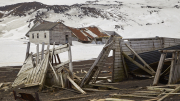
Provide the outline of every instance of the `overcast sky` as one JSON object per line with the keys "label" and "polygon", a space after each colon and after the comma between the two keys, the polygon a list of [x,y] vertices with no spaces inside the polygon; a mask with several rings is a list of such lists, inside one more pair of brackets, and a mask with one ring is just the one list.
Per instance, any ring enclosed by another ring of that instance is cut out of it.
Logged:
{"label": "overcast sky", "polygon": [[45,3],[43,4],[56,5],[70,5],[78,3],[85,3],[87,1],[96,1],[94,0],[0,0],[0,6],[11,5],[12,4],[24,2],[31,2],[35,1]]}

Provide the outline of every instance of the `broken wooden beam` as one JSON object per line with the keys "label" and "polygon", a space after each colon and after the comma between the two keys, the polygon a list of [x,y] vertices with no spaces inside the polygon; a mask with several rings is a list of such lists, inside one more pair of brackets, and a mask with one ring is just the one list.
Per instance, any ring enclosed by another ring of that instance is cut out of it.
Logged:
{"label": "broken wooden beam", "polygon": [[161,101],[166,98],[172,95],[172,93],[176,93],[180,91],[180,84],[178,87],[170,92],[159,99],[156,101]]}
{"label": "broken wooden beam", "polygon": [[130,47],[126,42],[126,45],[136,56],[148,69],[154,74],[155,74],[155,72],[143,59]]}
{"label": "broken wooden beam", "polygon": [[70,75],[67,75],[67,79],[75,86],[73,87],[77,87],[75,88],[83,94],[86,94],[86,92],[81,89],[69,76]]}
{"label": "broken wooden beam", "polygon": [[143,66],[134,60],[126,54],[123,52],[122,53],[124,56],[126,58],[130,61],[136,65],[140,68],[147,72],[148,73],[153,76],[155,74],[153,73],[148,69]]}

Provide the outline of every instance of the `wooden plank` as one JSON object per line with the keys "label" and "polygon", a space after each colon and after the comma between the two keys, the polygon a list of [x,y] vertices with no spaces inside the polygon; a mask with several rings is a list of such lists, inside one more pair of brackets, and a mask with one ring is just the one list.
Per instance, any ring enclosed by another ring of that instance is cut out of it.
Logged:
{"label": "wooden plank", "polygon": [[147,89],[150,90],[154,90],[163,91],[164,90],[170,92],[174,90],[175,89],[165,88],[160,88],[151,86],[147,86]]}
{"label": "wooden plank", "polygon": [[53,44],[53,48],[50,53],[51,57],[50,55],[50,59],[53,66],[53,58],[55,46],[55,41]]}
{"label": "wooden plank", "polygon": [[[105,101],[136,101],[134,100],[123,99],[113,98],[106,98]],[[97,99],[97,101],[98,101],[98,100]]]}
{"label": "wooden plank", "polygon": [[31,51],[31,59],[33,67],[35,67],[35,61],[33,57],[33,53]]}
{"label": "wooden plank", "polygon": [[82,94],[86,94],[86,92],[81,89],[69,76],[70,75],[67,75],[67,79],[74,85],[74,88],[75,86],[77,90],[79,90]]}
{"label": "wooden plank", "polygon": [[46,62],[44,63],[46,63],[44,67],[42,67],[43,69],[41,80],[39,84],[40,84],[39,91],[41,91],[44,86],[45,81],[46,77],[46,74],[48,70],[48,66],[49,56],[49,51],[46,57]]}
{"label": "wooden plank", "polygon": [[37,52],[36,59],[36,67],[39,63],[39,44],[37,44],[36,49],[36,54]]}
{"label": "wooden plank", "polygon": [[96,81],[99,75],[101,70],[99,69],[98,69],[95,74],[94,79],[93,77],[92,83],[96,83]]}
{"label": "wooden plank", "polygon": [[0,89],[2,87],[4,83],[0,83]]}
{"label": "wooden plank", "polygon": [[162,75],[166,75],[170,70],[171,64],[161,75],[162,77]]}
{"label": "wooden plank", "polygon": [[56,66],[57,64],[56,55],[52,55],[54,56],[55,64]]}
{"label": "wooden plank", "polygon": [[58,60],[59,64],[61,64],[60,58],[58,53],[57,55],[56,53],[56,56]]}
{"label": "wooden plank", "polygon": [[76,97],[70,97],[66,98],[68,97],[64,98],[58,99],[54,99],[51,101],[60,101],[69,100],[73,100],[83,98],[88,97],[93,95],[86,95],[84,96],[76,96],[78,97],[74,96]]}
{"label": "wooden plank", "polygon": [[73,72],[73,68],[72,61],[72,57],[71,46],[68,42],[68,49],[69,47],[68,54],[69,64],[70,76],[72,78],[73,78],[73,74],[72,76]]}
{"label": "wooden plank", "polygon": [[166,53],[171,53],[176,52],[180,52],[180,50],[159,50],[159,52]]}
{"label": "wooden plank", "polygon": [[[88,72],[81,81],[80,86],[81,87],[86,83],[87,84],[90,80],[90,76],[91,78],[94,74],[94,70],[93,72],[94,68],[96,68],[96,66],[104,65],[102,64],[104,63],[100,64],[100,62],[105,59],[106,59],[106,58],[108,55],[110,51],[110,49],[112,46],[112,45],[107,48],[109,49],[105,49],[103,48],[99,55],[91,67]],[[106,45],[110,43],[112,41],[114,41],[112,40],[114,39],[112,35],[107,42]]]}
{"label": "wooden plank", "polygon": [[44,47],[45,43],[43,41],[42,45],[41,58],[42,61],[44,57]]}
{"label": "wooden plank", "polygon": [[165,95],[156,101],[161,101],[168,97],[172,95],[172,93],[176,93],[180,91],[180,86],[177,87],[177,88]]}
{"label": "wooden plank", "polygon": [[134,97],[147,98],[156,98],[158,97],[145,96],[139,95],[127,94],[110,94],[111,97],[115,97],[119,98],[124,97]]}
{"label": "wooden plank", "polygon": [[173,76],[175,67],[176,56],[177,56],[175,52],[171,54],[173,55],[172,56],[173,60],[171,62],[171,66],[169,76],[168,84],[171,84],[173,82],[172,78],[173,80]]}
{"label": "wooden plank", "polygon": [[[77,76],[73,73],[73,77],[77,78],[80,82],[81,80],[81,78]],[[67,70],[70,74],[70,70],[66,68],[63,69]]]}
{"label": "wooden plank", "polygon": [[166,54],[162,53],[161,56],[157,69],[155,77],[153,83],[154,86],[157,85],[159,80],[160,76],[164,63],[165,57],[166,59]]}
{"label": "wooden plank", "polygon": [[128,59],[128,60],[132,62],[140,68],[147,72],[148,73],[153,76],[154,74],[148,69],[143,66],[137,62],[135,61],[123,52],[124,57]]}
{"label": "wooden plank", "polygon": [[67,48],[63,48],[59,50],[55,50],[54,48],[54,54],[57,54],[65,52],[69,50],[68,46]]}
{"label": "wooden plank", "polygon": [[49,64],[51,68],[52,69],[57,81],[55,81],[59,84],[60,81],[56,72],[54,68],[50,62],[49,60]]}
{"label": "wooden plank", "polygon": [[59,68],[64,65],[70,63],[70,60],[68,60],[64,62],[53,67],[55,68]]}
{"label": "wooden plank", "polygon": [[27,43],[27,48],[26,53],[25,60],[28,58],[30,49],[30,42]]}
{"label": "wooden plank", "polygon": [[60,70],[60,75],[62,88],[66,88],[65,87],[63,79],[63,76]]}
{"label": "wooden plank", "polygon": [[146,65],[147,68],[151,70],[152,73],[156,73],[155,72],[143,59],[130,47],[127,43],[126,45],[136,56],[144,65]]}

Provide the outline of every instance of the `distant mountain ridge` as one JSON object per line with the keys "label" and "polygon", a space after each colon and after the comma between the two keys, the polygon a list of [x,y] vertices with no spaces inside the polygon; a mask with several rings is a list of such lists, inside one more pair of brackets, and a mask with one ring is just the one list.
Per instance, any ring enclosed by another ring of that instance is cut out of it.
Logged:
{"label": "distant mountain ridge", "polygon": [[160,35],[169,36],[170,30],[174,31],[174,33],[178,36],[179,31],[176,27],[180,25],[180,16],[178,12],[180,12],[180,0],[126,0],[95,0],[93,1],[88,1],[84,4],[64,5],[49,5],[38,2],[29,2],[19,3],[11,5],[3,6],[0,7],[0,37],[6,38],[14,36],[19,37],[18,35],[25,36],[25,34],[32,26],[34,22],[41,19],[53,22],[59,21],[64,23],[66,25],[72,27],[85,27],[93,25],[97,26],[104,30],[108,31],[117,31],[120,35],[128,37],[158,36],[156,35]]}
{"label": "distant mountain ridge", "polygon": [[[0,7],[0,11],[8,11],[9,13],[3,15],[6,16],[10,15],[19,16],[25,16],[27,15],[26,12],[29,11],[31,12],[27,13],[30,14],[40,9],[44,8],[48,10],[54,10],[55,13],[63,13],[65,11],[69,10],[70,7],[66,5],[59,5],[61,6],[55,5],[51,6],[43,4],[44,3],[36,2],[27,2],[23,3],[20,3],[12,5],[8,5],[6,6]],[[29,10],[33,10],[31,11]]]}

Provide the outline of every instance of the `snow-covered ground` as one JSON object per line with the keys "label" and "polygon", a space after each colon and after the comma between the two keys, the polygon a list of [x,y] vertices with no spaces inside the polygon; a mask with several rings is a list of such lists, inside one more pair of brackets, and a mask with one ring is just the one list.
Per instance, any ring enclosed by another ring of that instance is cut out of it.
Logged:
{"label": "snow-covered ground", "polygon": [[[25,56],[27,45],[28,40],[23,39],[19,40],[13,39],[4,39],[0,38],[0,67],[5,66],[21,66],[23,64],[25,57]],[[73,44],[72,48],[71,46],[72,52],[72,57],[73,61],[85,60],[95,58],[97,58],[98,55],[102,49],[102,48],[104,45],[86,44],[84,44],[77,42],[74,41]],[[67,52],[65,52],[60,54],[61,61],[63,62],[67,60],[68,60],[68,56]],[[31,43],[31,48],[30,52],[31,52],[35,53],[36,49],[36,45]],[[41,46],[40,49],[41,51]],[[52,49],[52,46],[51,47]],[[46,47],[45,48],[46,50]]]}

